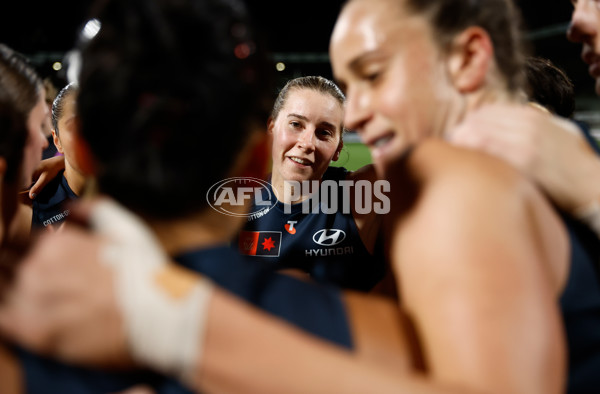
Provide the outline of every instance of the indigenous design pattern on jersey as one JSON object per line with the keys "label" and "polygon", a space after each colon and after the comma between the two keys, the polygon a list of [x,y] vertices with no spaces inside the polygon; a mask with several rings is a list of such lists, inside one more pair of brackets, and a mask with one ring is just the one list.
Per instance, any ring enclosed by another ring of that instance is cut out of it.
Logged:
{"label": "indigenous design pattern on jersey", "polygon": [[281,239],[281,232],[271,231],[242,231],[239,236],[238,243],[239,250],[243,255],[256,256],[264,256],[279,257],[280,253]]}

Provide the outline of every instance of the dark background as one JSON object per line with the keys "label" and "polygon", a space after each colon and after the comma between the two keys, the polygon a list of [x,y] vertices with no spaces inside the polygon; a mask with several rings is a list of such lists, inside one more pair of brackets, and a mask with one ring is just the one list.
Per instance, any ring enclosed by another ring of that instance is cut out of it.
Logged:
{"label": "dark background", "polygon": [[[283,61],[287,67],[281,74],[281,80],[301,75],[318,74],[331,78],[331,72],[327,57],[328,39],[343,0],[315,0],[293,1],[249,0],[249,6],[257,24],[265,33],[276,61]],[[43,2],[22,0],[9,5],[5,1],[0,17],[0,41],[29,56],[42,75],[52,77],[58,86],[64,83],[64,70],[56,72],[50,66],[56,61],[62,60],[64,55],[72,46],[87,15],[90,0],[70,1],[47,1]],[[548,58],[565,70],[575,84],[579,110],[593,108],[598,103],[593,92],[593,82],[580,58],[580,45],[568,42],[564,36],[572,10],[570,0],[518,0],[517,4],[522,8],[525,26],[534,54]]]}

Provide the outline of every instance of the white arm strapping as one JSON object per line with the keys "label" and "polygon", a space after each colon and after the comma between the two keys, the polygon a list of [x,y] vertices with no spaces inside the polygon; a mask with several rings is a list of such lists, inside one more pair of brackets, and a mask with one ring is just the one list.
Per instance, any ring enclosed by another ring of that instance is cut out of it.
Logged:
{"label": "white arm strapping", "polygon": [[107,200],[99,203],[93,208],[90,222],[97,231],[110,239],[110,243],[101,252],[101,259],[114,269],[119,302],[121,306],[132,354],[136,361],[184,381],[189,381],[190,375],[201,360],[205,331],[206,313],[213,289],[212,284],[207,280],[197,280],[184,292],[177,295],[158,280],[160,275],[166,271],[168,258],[154,235],[141,220],[112,201]]}

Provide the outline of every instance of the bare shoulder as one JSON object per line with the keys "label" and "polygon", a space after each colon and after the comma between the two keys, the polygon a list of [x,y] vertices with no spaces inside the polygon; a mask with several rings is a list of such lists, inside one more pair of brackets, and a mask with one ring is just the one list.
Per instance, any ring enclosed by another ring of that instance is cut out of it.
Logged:
{"label": "bare shoulder", "polygon": [[[463,148],[451,145],[440,140],[433,139],[420,144],[407,159],[406,169],[420,186],[420,190],[424,193],[422,201],[426,201],[430,198],[448,201],[440,209],[454,205],[470,207],[474,210],[480,208],[489,208],[491,204],[496,204],[505,209],[518,209],[528,205],[532,209],[538,209],[550,216],[556,216],[550,204],[536,187],[516,169],[505,161],[482,152],[471,149]],[[490,210],[490,215],[494,215],[494,210]]]}
{"label": "bare shoulder", "polygon": [[[390,173],[393,194],[391,215],[386,215],[389,254],[396,276],[402,306],[418,329],[419,343],[431,374],[441,381],[484,390],[494,387],[497,392],[555,392],[563,383],[564,346],[556,297],[559,292],[559,269],[567,266],[568,251],[564,230],[553,210],[536,189],[515,170],[500,160],[481,153],[449,146],[442,141],[427,141],[414,148]],[[553,381],[543,379],[536,381],[532,376],[553,376]],[[517,358],[514,349],[520,350]]]}
{"label": "bare shoulder", "polygon": [[527,193],[531,192],[535,193],[535,188],[508,163],[500,159],[476,150],[458,147],[437,139],[430,139],[415,147],[408,159],[408,168],[417,176],[426,178],[428,185],[437,186],[446,182],[457,182],[462,186],[471,185],[466,191],[479,190],[479,192],[506,190],[523,192]]}
{"label": "bare shoulder", "polygon": [[[451,270],[454,274],[462,270],[492,270],[505,268],[504,260],[513,263],[537,261],[536,266],[529,273],[538,269],[552,276],[554,290],[558,291],[566,277],[568,258],[568,249],[566,233],[558,215],[538,189],[512,167],[502,160],[477,151],[452,146],[440,140],[430,140],[419,145],[407,158],[401,169],[392,170],[392,214],[390,218],[393,252],[397,264],[413,266],[410,261],[421,261],[420,266],[431,265],[429,269],[445,269],[449,260],[453,261]],[[496,260],[497,264],[482,266],[480,262]],[[402,202],[399,206],[393,206],[396,201]],[[408,190],[397,184],[408,185]],[[516,266],[517,271],[524,268]]]}

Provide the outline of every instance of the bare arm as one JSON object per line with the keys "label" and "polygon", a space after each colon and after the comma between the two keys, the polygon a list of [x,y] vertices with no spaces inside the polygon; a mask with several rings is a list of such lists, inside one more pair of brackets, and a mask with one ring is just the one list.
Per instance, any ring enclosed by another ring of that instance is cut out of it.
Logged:
{"label": "bare arm", "polygon": [[195,367],[196,372],[190,383],[193,388],[218,393],[338,393],[395,393],[428,394],[457,393],[467,394],[471,392],[427,381],[420,375],[394,372],[356,357],[350,353],[311,337],[259,311],[246,307],[237,300],[221,292],[216,292],[210,306],[210,316],[204,348],[203,362]]}
{"label": "bare arm", "polygon": [[457,385],[466,389],[503,393],[562,393],[565,375],[565,352],[557,301],[560,273],[566,267],[567,251],[565,235],[555,215],[535,190],[501,162],[474,152],[446,148],[438,143],[415,151],[412,158],[413,170],[418,167],[421,189],[418,199],[405,216],[394,217],[391,253],[398,280],[402,302],[417,328],[427,367],[427,373],[433,380]]}
{"label": "bare arm", "polygon": [[[412,393],[454,392],[435,388],[410,373],[407,358],[389,355],[384,348],[386,335],[391,337],[387,351],[401,347],[403,342],[399,338],[394,317],[389,315],[394,305],[386,302],[352,301],[354,295],[347,295],[352,323],[362,319],[376,319],[354,325],[358,353],[349,352],[311,336],[281,320],[260,311],[224,291],[216,289],[212,295],[206,310],[197,311],[206,315],[207,326],[199,335],[202,350],[198,349],[199,359],[185,383],[198,391],[251,393],[312,392],[398,393],[401,387]],[[130,364],[130,351],[114,290],[114,274],[110,267],[95,260],[96,250],[104,241],[83,232],[65,228],[64,232],[44,235],[33,253],[46,259],[28,259],[19,271],[18,280],[9,297],[0,310],[0,328],[4,333],[28,348],[69,362],[101,366]],[[171,271],[169,277],[176,282],[175,276],[189,282],[190,274],[179,268]],[[161,315],[152,317],[153,308],[146,308],[152,319],[162,319]],[[364,335],[373,335],[370,343]],[[370,309],[360,312],[362,305]],[[369,349],[369,343],[378,345]],[[82,254],[73,255],[78,249]]]}
{"label": "bare arm", "polygon": [[[219,289],[215,289],[199,314],[205,314],[206,325],[198,333],[198,345],[195,361],[186,368],[185,383],[198,390],[247,393],[315,392],[397,393],[403,390],[412,393],[470,393],[470,386],[433,382],[413,372],[402,354],[396,357],[385,353],[383,335],[391,338],[389,348],[401,349],[404,342],[398,338],[393,317],[388,315],[392,311],[391,304],[353,303],[351,294],[346,298],[356,340],[357,352],[353,353],[328,344],[252,307]],[[83,231],[66,228],[63,232],[43,236],[29,258],[20,268],[16,284],[0,311],[0,330],[29,348],[72,362],[95,365],[105,365],[131,359],[131,349],[124,329],[122,312],[115,294],[116,271],[113,266],[98,262],[98,251],[106,240]],[[169,277],[172,283],[190,283],[190,273],[184,270],[164,268],[161,277]],[[137,308],[146,314],[148,326],[155,326],[164,317],[156,314],[154,308]],[[375,335],[372,339],[374,346],[369,352],[368,341],[361,336],[373,330]],[[149,362],[148,366],[166,372],[171,367]],[[359,313],[361,304],[370,308]],[[158,342],[148,338],[147,346]],[[153,334],[156,330],[146,330],[145,334]],[[361,318],[372,320],[358,322]]]}
{"label": "bare arm", "polygon": [[58,156],[41,161],[38,167],[34,172],[33,177],[35,182],[29,191],[29,198],[34,199],[49,182],[57,176],[60,171],[65,169],[64,156]]}
{"label": "bare arm", "polygon": [[453,130],[449,137],[454,144],[481,150],[506,160],[539,185],[559,207],[571,213],[595,200],[600,199],[600,159],[592,149],[573,123],[561,118],[543,112],[529,106],[515,105],[488,105],[469,114],[460,126]]}

